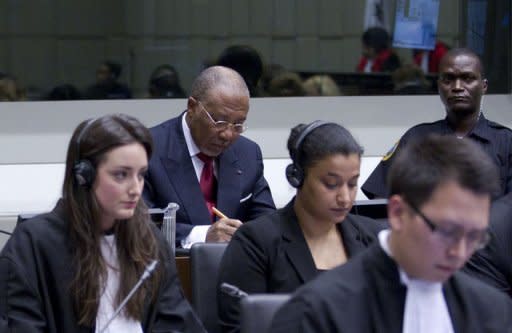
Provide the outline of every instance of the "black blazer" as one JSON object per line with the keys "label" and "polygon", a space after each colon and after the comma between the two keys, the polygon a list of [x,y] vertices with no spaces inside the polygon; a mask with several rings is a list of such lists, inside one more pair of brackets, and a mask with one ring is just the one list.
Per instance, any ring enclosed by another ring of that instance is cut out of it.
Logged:
{"label": "black blazer", "polygon": [[[95,327],[79,325],[77,317],[75,313],[69,287],[74,275],[72,261],[72,245],[68,230],[69,219],[65,213],[63,205],[59,204],[52,212],[34,218],[18,225],[0,254],[0,272],[4,274],[0,278],[0,301],[0,328],[2,328],[2,320],[7,321],[12,332],[42,332],[53,333],[64,332],[87,333],[95,332]],[[144,332],[206,332],[184,296],[178,277],[174,259],[168,244],[156,227],[152,226],[160,253],[157,269],[163,272],[155,304],[146,303],[141,321]]]}
{"label": "black blazer", "polygon": [[[402,332],[407,288],[400,280],[399,269],[395,262],[383,251],[379,244],[375,244],[346,264],[326,272],[297,291],[288,302],[279,309],[268,332],[277,333],[305,332],[374,333],[387,333]],[[512,333],[512,303],[510,299],[493,288],[462,273],[457,272],[443,283],[443,292],[454,332],[465,333]]]}
{"label": "black blazer", "polygon": [[[287,206],[272,213],[245,224],[239,228],[228,245],[222,260],[219,275],[219,284],[226,282],[235,286],[248,293],[289,293],[315,277],[318,273],[315,263],[298,222],[293,206],[293,199]],[[363,250],[376,240],[376,235],[384,226],[375,221],[365,217],[349,214],[343,222],[338,225],[348,256],[351,257]],[[220,323],[224,331],[239,331],[239,304],[238,300],[221,292],[218,287],[218,304]]]}
{"label": "black blazer", "polygon": [[[143,195],[148,206],[162,208],[166,207],[169,202],[176,202],[180,207],[177,213],[176,242],[187,236],[195,225],[206,225],[212,222],[196,176],[186,143],[182,127],[182,114],[178,117],[171,119],[151,129],[154,143],[154,152],[150,160]],[[216,159],[218,192],[217,193],[217,206],[226,216],[244,221],[248,221],[268,212],[274,211],[275,207],[268,184],[263,175],[263,166],[261,150],[257,144],[250,140],[241,136]]]}

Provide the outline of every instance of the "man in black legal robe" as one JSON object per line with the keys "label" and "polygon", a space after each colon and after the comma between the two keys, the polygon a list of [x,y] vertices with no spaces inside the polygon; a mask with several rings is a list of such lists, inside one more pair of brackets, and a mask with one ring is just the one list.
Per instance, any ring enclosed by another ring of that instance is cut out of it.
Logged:
{"label": "man in black legal robe", "polygon": [[407,146],[398,156],[390,172],[389,180],[391,192],[388,202],[388,214],[390,229],[379,233],[379,242],[346,264],[323,274],[298,290],[274,317],[271,332],[387,332],[415,333],[430,332],[512,332],[512,302],[506,295],[489,286],[458,271],[476,250],[485,246],[489,239],[488,229],[491,194],[498,189],[497,169],[485,153],[472,142],[448,136],[429,136]]}

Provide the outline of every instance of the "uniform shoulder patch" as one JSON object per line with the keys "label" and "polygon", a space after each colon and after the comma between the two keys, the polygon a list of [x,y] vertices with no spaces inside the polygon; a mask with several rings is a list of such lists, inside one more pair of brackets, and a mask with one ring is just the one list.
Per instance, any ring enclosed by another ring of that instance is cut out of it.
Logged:
{"label": "uniform shoulder patch", "polygon": [[383,156],[382,161],[386,161],[391,158],[394,154],[400,142],[400,140],[398,140],[388,152]]}

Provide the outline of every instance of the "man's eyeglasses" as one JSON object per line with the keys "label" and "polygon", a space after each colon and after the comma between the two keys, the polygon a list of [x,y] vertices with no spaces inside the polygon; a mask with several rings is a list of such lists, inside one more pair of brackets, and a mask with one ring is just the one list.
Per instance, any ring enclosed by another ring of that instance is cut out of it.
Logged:
{"label": "man's eyeglasses", "polygon": [[214,120],[213,118],[204,106],[200,101],[197,101],[198,103],[206,114],[214,126],[219,132],[224,131],[231,127],[234,132],[238,134],[240,134],[244,132],[247,128],[247,126],[242,123],[240,123],[234,124],[227,121],[220,120],[218,121]]}
{"label": "man's eyeglasses", "polygon": [[490,235],[488,229],[482,230],[476,230],[470,231],[466,233],[463,228],[457,226],[447,227],[438,225],[431,220],[422,213],[416,206],[408,202],[408,204],[416,214],[418,214],[431,230],[434,233],[438,234],[448,245],[452,245],[456,244],[463,238],[464,238],[468,247],[472,249],[478,250],[483,248],[487,245],[490,240]]}

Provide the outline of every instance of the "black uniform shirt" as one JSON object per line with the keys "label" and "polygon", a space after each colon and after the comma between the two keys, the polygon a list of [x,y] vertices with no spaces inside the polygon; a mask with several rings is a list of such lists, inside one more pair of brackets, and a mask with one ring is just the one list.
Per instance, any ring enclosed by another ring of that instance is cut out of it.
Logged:
{"label": "black uniform shirt", "polygon": [[476,252],[466,264],[463,271],[497,288],[506,293],[512,298],[512,207],[508,200],[498,200],[491,205],[489,231],[491,235],[490,243],[484,248]]}
{"label": "black uniform shirt", "polygon": [[[501,197],[512,192],[512,130],[504,126],[486,119],[482,113],[476,125],[466,137],[478,143],[491,158],[497,166],[499,171],[501,190],[497,197]],[[387,184],[387,174],[397,152],[405,146],[408,142],[427,135],[433,133],[444,135],[454,135],[455,131],[449,124],[446,118],[435,122],[419,124],[409,129],[395,145],[383,158],[376,168],[371,174],[361,188],[367,197],[371,199],[376,198],[387,198],[389,191]]]}

